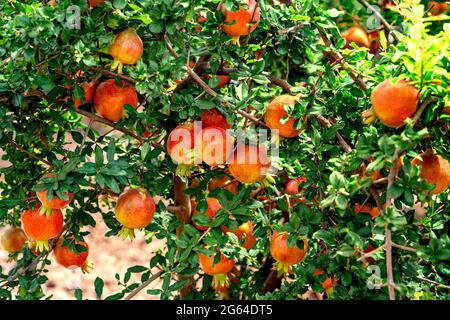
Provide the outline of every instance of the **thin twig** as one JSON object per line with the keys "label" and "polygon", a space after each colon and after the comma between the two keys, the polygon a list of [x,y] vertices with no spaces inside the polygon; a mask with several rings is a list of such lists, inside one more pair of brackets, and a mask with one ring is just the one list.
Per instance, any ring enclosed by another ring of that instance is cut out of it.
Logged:
{"label": "thin twig", "polygon": [[113,76],[111,77],[119,78],[125,80],[130,83],[135,83],[136,81],[132,78],[126,76],[120,75],[116,73],[109,71],[99,67],[91,66],[87,66],[87,68],[92,70],[97,71],[106,75]]}
{"label": "thin twig", "polygon": [[146,287],[152,283],[152,282],[158,278],[164,273],[163,271],[159,271],[151,277],[146,281],[144,282],[131,292],[124,300],[130,300]]}
{"label": "thin twig", "polygon": [[280,30],[278,31],[278,35],[283,35],[299,29],[303,26],[301,25],[294,25],[294,26]]}
{"label": "thin twig", "polygon": [[404,250],[412,252],[416,252],[417,250],[414,248],[401,245],[397,244],[392,242],[392,247],[393,247]]}
{"label": "thin twig", "polygon": [[377,9],[376,9],[365,0],[358,0],[358,2],[367,8],[374,14],[376,18],[380,20],[380,21],[383,25],[387,33],[391,33],[396,41],[398,42],[399,40],[397,36],[392,31],[393,28],[392,27],[384,18]]}
{"label": "thin twig", "polygon": [[450,289],[450,286],[442,284],[433,280],[431,280],[426,278],[420,277],[422,276],[417,276],[417,280],[418,279],[422,281],[430,283],[435,285],[441,287],[448,289]]}
{"label": "thin twig", "polygon": [[48,161],[40,157],[34,153],[29,151],[25,149],[19,145],[13,140],[9,140],[9,142],[13,145],[20,151],[27,154],[29,156],[44,163],[50,167],[54,167],[54,165]]}
{"label": "thin twig", "polygon": [[384,250],[385,246],[383,245],[369,252],[365,253],[361,253],[361,257],[357,260],[360,261],[367,259],[367,258],[372,256],[381,251]]}

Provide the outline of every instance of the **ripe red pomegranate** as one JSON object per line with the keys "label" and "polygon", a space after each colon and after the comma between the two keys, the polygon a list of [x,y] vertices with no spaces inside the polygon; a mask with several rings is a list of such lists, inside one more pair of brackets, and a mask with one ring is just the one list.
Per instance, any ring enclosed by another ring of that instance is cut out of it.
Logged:
{"label": "ripe red pomegranate", "polygon": [[27,236],[26,235],[22,229],[17,227],[8,227],[3,233],[1,239],[1,243],[5,251],[9,253],[14,253],[22,251],[23,248],[27,240]]}
{"label": "ripe red pomegranate", "polygon": [[220,177],[213,177],[208,184],[208,190],[211,191],[217,188],[224,189],[229,191],[234,194],[237,194],[238,184],[238,182],[231,179],[227,176],[224,176]]}
{"label": "ripe red pomegranate", "polygon": [[205,79],[209,79],[214,78],[214,77],[218,79],[217,86],[216,84],[215,88],[220,89],[226,86],[230,81],[230,77],[227,75],[220,75],[212,76],[207,74],[207,75],[204,76]]}
{"label": "ripe red pomegranate", "polygon": [[208,275],[213,276],[213,280],[212,284],[213,288],[217,290],[218,288],[222,289],[228,287],[230,283],[227,273],[231,271],[235,264],[234,260],[226,257],[222,252],[221,254],[221,258],[218,263],[214,263],[214,255],[210,256],[204,255],[206,254],[197,253],[200,267],[204,273]]}
{"label": "ripe red pomegranate", "polygon": [[366,32],[361,28],[359,27],[352,27],[342,32],[342,36],[346,41],[346,43],[345,48],[350,49],[352,48],[351,43],[355,43],[358,47],[363,47],[370,48],[370,42]]}
{"label": "ripe red pomegranate", "polygon": [[362,213],[366,213],[371,215],[372,219],[374,219],[379,216],[380,216],[381,213],[379,208],[377,207],[372,208],[366,204],[365,203],[362,207],[358,202],[355,206],[354,211],[355,214]]}
{"label": "ripe red pomegranate", "polygon": [[[207,205],[207,209],[204,214],[209,217],[209,218],[214,219],[215,214],[218,210],[222,208],[219,201],[215,198],[210,197],[206,199]],[[201,213],[196,210],[197,204],[195,200],[191,199],[192,215],[193,218],[195,214],[196,215]],[[195,227],[199,230],[203,231],[207,230],[210,226],[202,226],[198,225],[192,218],[192,222]]]}
{"label": "ripe red pomegranate", "polygon": [[380,35],[378,31],[375,31],[368,33],[368,37],[370,45],[370,53],[372,54],[376,54],[379,50],[381,46],[380,37]]}
{"label": "ripe red pomegranate", "polygon": [[232,43],[239,46],[239,40],[240,36],[248,35],[256,29],[259,23],[260,17],[260,12],[258,7],[258,3],[254,0],[241,0],[240,3],[247,5],[247,9],[244,9],[242,5],[240,7],[238,11],[229,11],[223,3],[219,4],[218,8],[225,16],[224,22],[221,26],[222,30],[229,36],[232,38]]}
{"label": "ripe red pomegranate", "polygon": [[371,123],[377,118],[385,125],[389,127],[396,128],[405,125],[405,120],[412,117],[416,111],[420,97],[420,93],[414,86],[403,80],[394,83],[392,79],[387,79],[376,87],[371,94],[372,110],[367,110],[362,113],[363,118],[365,123]]}
{"label": "ripe red pomegranate", "polygon": [[92,268],[92,263],[87,259],[89,254],[89,245],[85,242],[77,242],[76,245],[83,246],[86,250],[77,254],[73,251],[69,251],[69,246],[63,246],[63,239],[59,239],[55,247],[53,252],[56,260],[58,264],[66,268],[71,269],[81,268],[83,273],[89,273]]}
{"label": "ripe red pomegranate", "polygon": [[271,166],[271,159],[265,146],[242,145],[238,145],[237,149],[230,160],[228,167],[231,175],[238,181],[242,183],[251,184],[263,180],[266,176]]}
{"label": "ripe red pomegranate", "polygon": [[157,207],[153,199],[144,189],[132,189],[125,191],[118,198],[115,210],[115,214],[116,218],[123,226],[119,234],[125,239],[129,237],[132,241],[135,237],[134,229],[138,229],[145,228],[152,220]]}
{"label": "ripe red pomegranate", "polygon": [[194,163],[195,159],[194,148],[194,123],[190,122],[185,124],[178,125],[175,129],[171,131],[167,140],[167,151],[169,155],[175,163],[180,164],[185,164],[189,165]]}
{"label": "ripe red pomegranate", "polygon": [[201,117],[202,127],[205,128],[213,126],[220,127],[226,130],[231,128],[231,127],[227,120],[225,116],[224,116],[216,109],[209,109],[204,112]]}
{"label": "ripe red pomegranate", "polygon": [[450,185],[450,163],[446,159],[441,156],[436,154],[431,149],[421,154],[422,160],[416,159],[412,160],[412,164],[420,166],[421,170],[420,177],[424,180],[430,185],[434,185],[434,189],[431,190],[431,194],[438,194],[447,190]]}
{"label": "ripe red pomegranate", "polygon": [[88,0],[90,7],[94,7],[93,8],[98,6],[100,4],[104,4],[105,2],[105,0]]}
{"label": "ripe red pomegranate", "polygon": [[[82,86],[81,86],[84,91],[85,96],[84,99],[84,103],[88,103],[92,102],[94,95],[94,93],[98,83],[98,79],[95,79],[89,82],[83,82]],[[80,107],[83,103],[82,99],[76,98],[74,100],[74,104],[76,108]]]}
{"label": "ripe red pomegranate", "polygon": [[95,91],[94,100],[94,107],[99,114],[105,118],[113,122],[118,122],[122,117],[126,116],[124,106],[127,104],[136,109],[138,104],[138,97],[135,89],[124,81],[122,81],[122,85],[119,85],[115,79],[109,79],[100,84]]}
{"label": "ripe red pomegranate", "polygon": [[[246,250],[250,250],[253,246],[256,241],[256,239],[253,235],[253,231],[254,227],[253,223],[250,221],[248,221],[243,223],[237,228],[239,229],[230,229],[227,227],[223,225],[220,229],[225,233],[229,232],[236,235],[240,243],[242,243],[242,247],[246,249]],[[243,243],[242,242],[245,234],[245,239]]]}
{"label": "ripe red pomegranate", "polygon": [[36,209],[24,211],[21,218],[23,229],[28,237],[35,241],[35,247],[37,251],[42,252],[46,250],[50,251],[49,240],[55,238],[62,232],[64,220],[62,212],[58,209],[53,210],[51,215],[39,214],[40,208],[39,204]]}
{"label": "ripe red pomegranate", "polygon": [[[269,103],[266,112],[264,116],[264,120],[267,125],[270,129],[278,129],[280,137],[287,138],[291,138],[295,137],[299,134],[301,130],[295,128],[295,123],[296,119],[290,117],[288,113],[285,109],[285,105],[290,106],[294,106],[300,97],[298,96],[283,95],[276,97]],[[284,121],[284,117],[288,117],[288,121]]]}
{"label": "ripe red pomegranate", "polygon": [[121,74],[122,72],[123,65],[132,65],[136,64],[139,59],[142,55],[143,51],[143,44],[141,39],[136,32],[135,28],[129,28],[116,35],[113,41],[109,46],[109,53],[114,59],[114,60],[111,66],[112,71],[118,69],[118,74]]}
{"label": "ripe red pomegranate", "polygon": [[276,261],[273,266],[273,270],[276,270],[278,277],[288,274],[290,271],[292,266],[297,264],[304,259],[308,249],[308,243],[306,239],[303,239],[304,246],[303,250],[296,246],[290,248],[287,243],[288,236],[290,235],[286,232],[275,232],[272,237],[270,243],[270,251],[272,256]]}
{"label": "ripe red pomegranate", "polygon": [[210,166],[214,166],[224,164],[229,157],[233,150],[233,138],[227,131],[222,128],[214,126],[209,126],[211,127],[204,128],[196,135],[195,140],[195,154],[204,162]]}
{"label": "ripe red pomegranate", "polygon": [[[322,286],[323,290],[327,293],[328,296],[331,296],[333,293],[334,286],[336,285],[337,280],[335,279],[333,279],[327,276],[325,280],[323,281]],[[315,272],[312,274],[315,276],[319,276],[323,274],[324,272],[321,270],[317,268]]]}
{"label": "ripe red pomegranate", "polygon": [[306,177],[299,177],[297,178],[291,179],[286,183],[285,190],[286,193],[292,195],[296,195],[300,193],[300,189],[299,188],[301,183],[305,182],[307,181]]}

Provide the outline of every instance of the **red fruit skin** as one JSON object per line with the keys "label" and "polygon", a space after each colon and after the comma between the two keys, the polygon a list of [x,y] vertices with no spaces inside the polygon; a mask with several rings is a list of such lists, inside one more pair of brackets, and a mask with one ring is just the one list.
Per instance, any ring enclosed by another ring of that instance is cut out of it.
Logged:
{"label": "red fruit skin", "polygon": [[217,88],[220,89],[227,85],[230,81],[230,77],[227,75],[217,75],[218,81]]}
{"label": "red fruit skin", "polygon": [[396,128],[403,126],[407,117],[411,118],[416,111],[420,97],[419,91],[413,86],[408,84],[405,80],[401,80],[395,83],[392,83],[392,79],[388,79],[381,83],[372,91],[371,98],[373,109],[376,116],[383,124],[389,127]]}
{"label": "red fruit skin", "polygon": [[124,106],[127,104],[131,105],[136,110],[138,103],[138,97],[135,89],[124,81],[122,81],[123,86],[120,86],[115,79],[109,79],[100,84],[95,91],[94,100],[94,107],[99,114],[105,118],[113,122],[118,122],[124,115]]}
{"label": "red fruit skin", "polygon": [[370,48],[370,42],[366,32],[361,28],[359,27],[352,27],[342,32],[342,34],[343,38],[347,41],[346,42],[345,48],[350,49],[352,49],[351,43],[355,43],[358,47],[363,47]]}
{"label": "red fruit skin", "polygon": [[295,124],[296,119],[290,117],[286,123],[282,123],[281,121],[285,116],[289,116],[287,111],[284,109],[284,105],[294,106],[299,97],[288,95],[282,95],[274,98],[269,104],[266,111],[264,116],[264,120],[267,125],[270,129],[278,129],[280,137],[287,138],[291,138],[295,137],[299,134],[301,130],[295,128],[294,124]]}
{"label": "red fruit skin", "polygon": [[98,6],[100,3],[104,4],[105,2],[105,0],[88,0],[90,7],[94,7],[93,8]]}
{"label": "red fruit skin", "polygon": [[188,123],[177,126],[169,135],[167,142],[167,150],[169,155],[175,163],[180,164],[192,164],[194,160],[189,154],[193,152],[195,139],[194,138],[194,123]]}
{"label": "red fruit skin", "polygon": [[33,240],[38,241],[43,241],[52,239],[59,235],[63,228],[64,219],[61,210],[53,210],[52,214],[49,216],[39,213],[39,206],[34,210],[26,210],[22,215],[22,226],[27,236]]}
{"label": "red fruit skin", "polygon": [[53,252],[57,263],[66,268],[73,269],[83,266],[87,259],[89,254],[89,245],[85,242],[78,242],[77,245],[81,245],[87,249],[87,251],[79,252],[77,256],[74,251],[69,251],[69,246],[63,247],[62,245],[64,240],[60,239],[57,243],[55,247]]}
{"label": "red fruit skin", "polygon": [[433,190],[431,190],[431,194],[438,194],[447,190],[450,185],[450,163],[445,159],[439,155],[435,155],[429,149],[428,151],[421,154],[422,161],[418,159],[413,159],[412,164],[420,166],[421,170],[420,177],[428,183],[428,184],[435,185]]}
{"label": "red fruit skin", "polygon": [[195,154],[202,158],[200,159],[210,166],[214,166],[224,164],[229,157],[233,150],[233,139],[229,133],[224,129],[219,127],[213,126],[209,126],[211,127],[204,128],[196,135],[195,140]]}
{"label": "red fruit skin", "polygon": [[299,263],[305,257],[308,247],[308,243],[306,239],[303,240],[305,248],[301,249],[296,246],[289,248],[287,244],[287,240],[290,234],[286,233],[281,233],[275,232],[271,238],[270,247],[270,251],[273,258],[277,261],[284,264],[289,265],[294,265]]}
{"label": "red fruit skin", "polygon": [[[366,248],[363,252],[366,253],[368,253],[374,250],[375,249],[371,243],[370,242]],[[365,260],[368,264],[372,264],[376,262],[375,261],[372,257],[367,257],[369,258],[365,258]]]}
{"label": "red fruit skin", "polygon": [[211,191],[217,188],[219,188],[227,190],[234,194],[237,194],[238,184],[239,183],[235,181],[226,176],[219,177],[221,178],[216,177],[212,178],[208,184],[208,190]]}
{"label": "red fruit skin", "polygon": [[[84,91],[85,95],[85,102],[86,104],[92,102],[94,95],[94,93],[98,83],[98,81],[99,80],[95,79],[89,82],[83,82],[82,87]],[[81,99],[75,99],[74,104],[76,108],[80,107],[83,103]]]}
{"label": "red fruit skin", "polygon": [[55,196],[53,197],[51,201],[47,200],[47,194],[46,196],[47,190],[42,190],[44,191],[36,192],[37,197],[43,206],[48,208],[55,209],[60,209],[66,206],[72,201],[74,194],[72,193],[68,193],[68,199],[66,200],[61,199]]}
{"label": "red fruit skin", "polygon": [[119,197],[116,205],[115,212],[116,219],[125,227],[131,229],[136,229],[145,228],[152,220],[156,209],[156,205],[152,197],[145,192],[137,189],[132,189],[122,193]]}
{"label": "red fruit skin", "polygon": [[[215,214],[218,210],[222,208],[218,199],[210,197],[206,199],[207,203],[207,210],[205,211],[205,215],[212,219],[214,219]],[[210,227],[206,226],[199,226],[193,219],[192,222],[193,224],[198,230],[203,231],[207,230]],[[191,200],[191,203],[193,215],[200,214],[196,209],[197,204],[196,204],[195,200]]]}
{"label": "red fruit skin", "polygon": [[240,243],[242,239],[244,234],[246,235],[245,241],[241,246],[247,250],[250,250],[256,241],[256,239],[253,235],[253,231],[254,227],[253,223],[251,221],[247,221],[239,226],[238,229],[234,229],[234,230],[227,228],[229,227],[223,226],[222,225],[221,230],[225,233],[229,232],[234,234],[238,237],[239,241]]}
{"label": "red fruit skin", "polygon": [[224,22],[221,26],[222,30],[228,35],[233,38],[242,36],[247,35],[254,31],[257,27],[259,23],[260,19],[260,11],[257,2],[254,0],[241,0],[241,4],[247,4],[249,8],[245,9],[241,6],[238,11],[229,11],[223,4],[219,4],[218,8],[225,16]]}
{"label": "red fruit skin", "polygon": [[[196,21],[200,24],[208,20],[204,13],[201,13]],[[194,27],[197,33],[200,33],[201,32],[201,28],[200,26],[196,26]]]}
{"label": "red fruit skin", "polygon": [[244,146],[238,146],[229,163],[228,166],[230,173],[238,182],[251,184],[264,179],[271,166],[271,157],[267,154],[267,150],[264,146],[256,147],[258,146],[248,145]]}
{"label": "red fruit skin", "polygon": [[137,35],[136,30],[132,28],[129,28],[116,35],[115,39],[113,41],[109,46],[109,54],[115,59],[113,60],[119,61],[123,64],[134,65],[139,59],[142,55],[143,51],[143,44],[141,38]]}
{"label": "red fruit skin", "polygon": [[27,240],[27,236],[26,235],[22,229],[17,227],[8,227],[3,233],[1,239],[1,243],[5,251],[9,253],[13,253],[20,252],[24,246]]}
{"label": "red fruit skin", "polygon": [[222,252],[220,261],[216,264],[214,264],[214,256],[208,256],[197,252],[198,256],[199,262],[200,267],[205,274],[212,276],[219,274],[225,274],[229,272],[234,268],[235,262],[233,259],[228,259]]}
{"label": "red fruit skin", "polygon": [[217,109],[209,109],[204,112],[201,117],[202,127],[205,128],[209,127],[214,126],[222,128],[226,130],[231,128],[231,127],[226,118],[226,117],[221,114]]}
{"label": "red fruit skin", "polygon": [[379,50],[381,46],[380,37],[379,32],[375,31],[368,34],[368,38],[370,43],[370,51],[368,51],[372,54],[376,54]]}
{"label": "red fruit skin", "polygon": [[290,179],[287,183],[285,188],[285,192],[288,194],[292,195],[296,195],[300,193],[299,187],[301,183],[306,181],[307,179],[304,177],[300,177],[298,178]]}

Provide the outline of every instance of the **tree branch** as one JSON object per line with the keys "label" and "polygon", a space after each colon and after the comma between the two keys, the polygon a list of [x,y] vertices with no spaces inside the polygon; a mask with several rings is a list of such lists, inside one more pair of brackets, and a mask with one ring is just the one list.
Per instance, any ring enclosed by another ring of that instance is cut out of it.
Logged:
{"label": "tree branch", "polygon": [[54,165],[48,161],[40,157],[34,153],[27,150],[19,145],[13,140],[9,140],[9,142],[13,145],[20,151],[35,159],[44,163],[50,167],[54,167]]}
{"label": "tree branch", "polygon": [[358,0],[358,2],[367,8],[374,14],[376,18],[378,18],[383,25],[388,34],[391,33],[396,41],[398,42],[399,40],[397,36],[393,33],[392,32],[392,27],[384,18],[377,9],[376,9],[365,0]]}
{"label": "tree branch", "polygon": [[118,74],[102,68],[93,66],[87,66],[87,68],[92,70],[97,71],[101,73],[112,77],[119,78],[126,81],[130,83],[135,83],[136,81],[132,78]]}
{"label": "tree branch", "polygon": [[152,283],[152,282],[158,278],[164,273],[163,271],[159,271],[148,279],[148,280],[144,282],[131,292],[124,300],[130,300],[146,287]]}

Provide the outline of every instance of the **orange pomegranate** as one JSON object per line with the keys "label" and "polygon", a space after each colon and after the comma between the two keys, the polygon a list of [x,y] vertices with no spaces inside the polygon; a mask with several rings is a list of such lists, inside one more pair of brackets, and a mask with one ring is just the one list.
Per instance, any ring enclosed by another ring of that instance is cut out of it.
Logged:
{"label": "orange pomegranate", "polygon": [[26,235],[22,229],[18,227],[8,227],[3,233],[1,238],[1,242],[3,249],[9,253],[14,253],[22,251],[23,248],[27,240],[27,236]]}
{"label": "orange pomegranate", "polygon": [[116,218],[123,226],[123,227],[119,234],[125,239],[129,237],[132,241],[135,237],[134,229],[138,229],[145,228],[152,220],[157,207],[153,199],[144,189],[132,189],[124,192],[119,197],[115,209],[115,214]]}
{"label": "orange pomegranate", "polygon": [[362,207],[358,202],[355,206],[354,211],[355,214],[362,213],[367,213],[371,215],[372,219],[374,219],[379,216],[380,216],[381,213],[379,208],[377,207],[372,208],[366,204],[365,203]]}
{"label": "orange pomegranate", "polygon": [[201,117],[202,127],[205,128],[213,126],[220,127],[226,130],[231,128],[231,127],[227,120],[225,116],[224,116],[216,109],[209,109],[204,112]]}
{"label": "orange pomegranate", "polygon": [[379,50],[381,46],[379,31],[374,31],[369,33],[368,32],[368,37],[370,45],[370,51],[368,51],[372,54],[376,54]]}
{"label": "orange pomegranate", "polygon": [[195,160],[194,149],[194,123],[190,122],[185,124],[178,125],[169,135],[167,142],[167,151],[169,155],[175,163],[180,164],[193,164]]}
{"label": "orange pomegranate", "polygon": [[306,177],[299,177],[297,178],[291,179],[290,178],[286,184],[285,188],[285,192],[288,194],[292,195],[296,195],[300,193],[300,189],[299,188],[301,183],[307,181]]}
{"label": "orange pomegranate", "polygon": [[446,2],[430,1],[428,4],[429,11],[431,14],[431,15],[435,16],[446,13],[446,12],[450,12],[450,4],[447,0]]}
{"label": "orange pomegranate", "polygon": [[143,44],[141,39],[134,28],[129,28],[116,35],[113,41],[109,46],[109,53],[114,59],[114,60],[111,66],[112,71],[118,69],[118,73],[121,74],[122,72],[123,65],[132,65],[136,64],[139,59],[142,55],[143,51]]}
{"label": "orange pomegranate", "polygon": [[138,104],[138,98],[137,93],[132,86],[123,81],[121,86],[115,79],[109,79],[98,85],[94,95],[94,107],[99,114],[105,118],[113,122],[117,122],[126,116],[124,106],[127,104],[136,109]]}
{"label": "orange pomegranate", "polygon": [[49,213],[50,213],[52,209],[59,209],[63,208],[69,204],[72,201],[73,197],[73,193],[69,192],[64,194],[68,197],[67,198],[66,200],[61,199],[54,195],[52,199],[50,201],[47,197],[47,189],[44,189],[46,190],[36,192],[37,197],[40,202],[41,202],[43,209],[44,209]]}
{"label": "orange pomegranate", "polygon": [[345,48],[350,49],[352,48],[351,43],[355,43],[358,47],[361,47],[370,48],[370,42],[366,32],[361,28],[356,26],[348,29],[343,32],[342,31],[342,36],[346,41],[346,43]]}
{"label": "orange pomegranate", "polygon": [[[254,227],[253,223],[250,221],[248,221],[243,223],[237,228],[239,229],[230,229],[226,226],[222,226],[221,229],[224,233],[230,232],[236,235],[240,243],[242,243],[242,247],[246,249],[246,250],[250,250],[256,241],[256,239],[253,235],[253,231]],[[245,234],[245,239],[243,243],[242,242]]]}
{"label": "orange pomegranate", "polygon": [[195,140],[195,153],[202,161],[211,166],[215,166],[217,165],[224,164],[229,157],[233,150],[233,139],[229,133],[223,128],[214,126],[209,126],[211,127],[204,128],[196,135]]}
{"label": "orange pomegranate", "polygon": [[76,245],[83,246],[86,250],[77,254],[73,251],[69,251],[69,246],[63,246],[63,239],[59,239],[55,247],[53,252],[56,260],[58,264],[66,268],[73,269],[77,268],[81,268],[83,273],[89,273],[92,267],[92,263],[87,259],[89,254],[89,245],[85,242],[77,242]]}
{"label": "orange pomegranate", "polygon": [[431,194],[438,194],[445,191],[450,185],[450,163],[446,159],[441,156],[436,154],[430,149],[423,153],[421,155],[422,160],[418,159],[413,159],[412,164],[420,166],[421,170],[420,177],[424,180],[430,185],[434,185],[434,189],[431,190]]}
{"label": "orange pomegranate", "polygon": [[[84,92],[84,103],[88,103],[92,102],[94,95],[95,90],[98,83],[98,79],[95,79],[89,82],[83,82],[82,86],[81,86]],[[74,104],[76,108],[80,107],[83,103],[82,99],[76,98],[74,100]]]}
{"label": "orange pomegranate", "polygon": [[[218,8],[225,16],[223,24],[221,26],[222,30],[229,36],[232,38],[232,43],[239,46],[239,40],[240,36],[248,35],[256,29],[259,23],[260,19],[260,12],[258,7],[258,3],[254,0],[240,0],[241,5],[238,11],[230,11],[223,3],[219,4]],[[248,5],[246,9],[242,5],[242,4]]]}
{"label": "orange pomegranate", "polygon": [[292,266],[297,264],[304,259],[308,249],[308,243],[306,239],[303,239],[304,247],[301,249],[295,245],[293,248],[288,246],[287,242],[289,235],[287,232],[275,232],[272,237],[270,243],[270,251],[272,256],[276,261],[272,269],[277,271],[278,277],[284,274],[285,275],[289,273]]}
{"label": "orange pomegranate", "polygon": [[266,176],[271,166],[271,159],[265,146],[239,145],[230,160],[228,167],[231,175],[238,181],[242,183],[251,184],[263,180]]}
{"label": "orange pomegranate", "polygon": [[[327,276],[325,280],[322,282],[322,286],[323,290],[327,293],[328,296],[331,296],[333,292],[334,287],[336,284],[336,280],[331,278]],[[315,272],[312,274],[315,276],[319,276],[323,274],[324,272],[321,270],[317,268]]]}
{"label": "orange pomegranate", "polygon": [[229,286],[230,281],[227,275],[233,268],[235,264],[234,260],[226,257],[223,253],[220,253],[221,257],[219,263],[214,263],[214,255],[210,256],[201,253],[197,253],[200,267],[204,273],[208,275],[213,276],[213,280],[212,285],[215,290],[219,288],[223,289]]}
{"label": "orange pomegranate", "polygon": [[413,116],[416,111],[420,97],[420,93],[414,86],[403,80],[394,83],[392,79],[387,79],[376,87],[371,94],[372,110],[366,110],[362,115],[365,123],[371,123],[377,118],[385,125],[389,127],[396,128],[405,125],[405,120]]}
{"label": "orange pomegranate", "polygon": [[40,206],[38,205],[36,209],[24,211],[21,218],[23,229],[28,237],[35,242],[35,249],[39,252],[46,250],[50,250],[49,240],[55,238],[62,232],[64,220],[62,212],[58,209],[54,209],[50,215],[40,214]]}
{"label": "orange pomegranate", "polygon": [[208,184],[208,190],[211,191],[217,188],[228,190],[230,192],[234,194],[237,194],[238,184],[238,182],[231,179],[227,176],[223,176],[221,177],[216,177],[212,178]]}
{"label": "orange pomegranate", "polygon": [[100,4],[104,4],[105,2],[105,0],[88,0],[90,7],[94,7],[93,8],[98,6]]}
{"label": "orange pomegranate", "polygon": [[[294,127],[296,119],[290,117],[288,113],[285,109],[285,105],[290,106],[294,106],[300,97],[298,96],[284,95],[276,97],[269,103],[266,112],[264,116],[264,120],[267,125],[270,129],[278,129],[280,137],[287,138],[291,138],[295,137],[299,134],[301,130]],[[285,123],[284,118],[288,116],[288,120]]]}
{"label": "orange pomegranate", "polygon": [[[222,208],[219,201],[215,198],[210,197],[206,199],[207,205],[207,209],[204,214],[209,217],[209,218],[214,219],[215,214],[218,210]],[[196,215],[201,213],[196,210],[197,204],[195,200],[191,199],[191,205],[193,214],[192,217]],[[192,222],[195,227],[199,230],[203,231],[207,230],[210,226],[202,226],[198,225],[192,218]]]}

